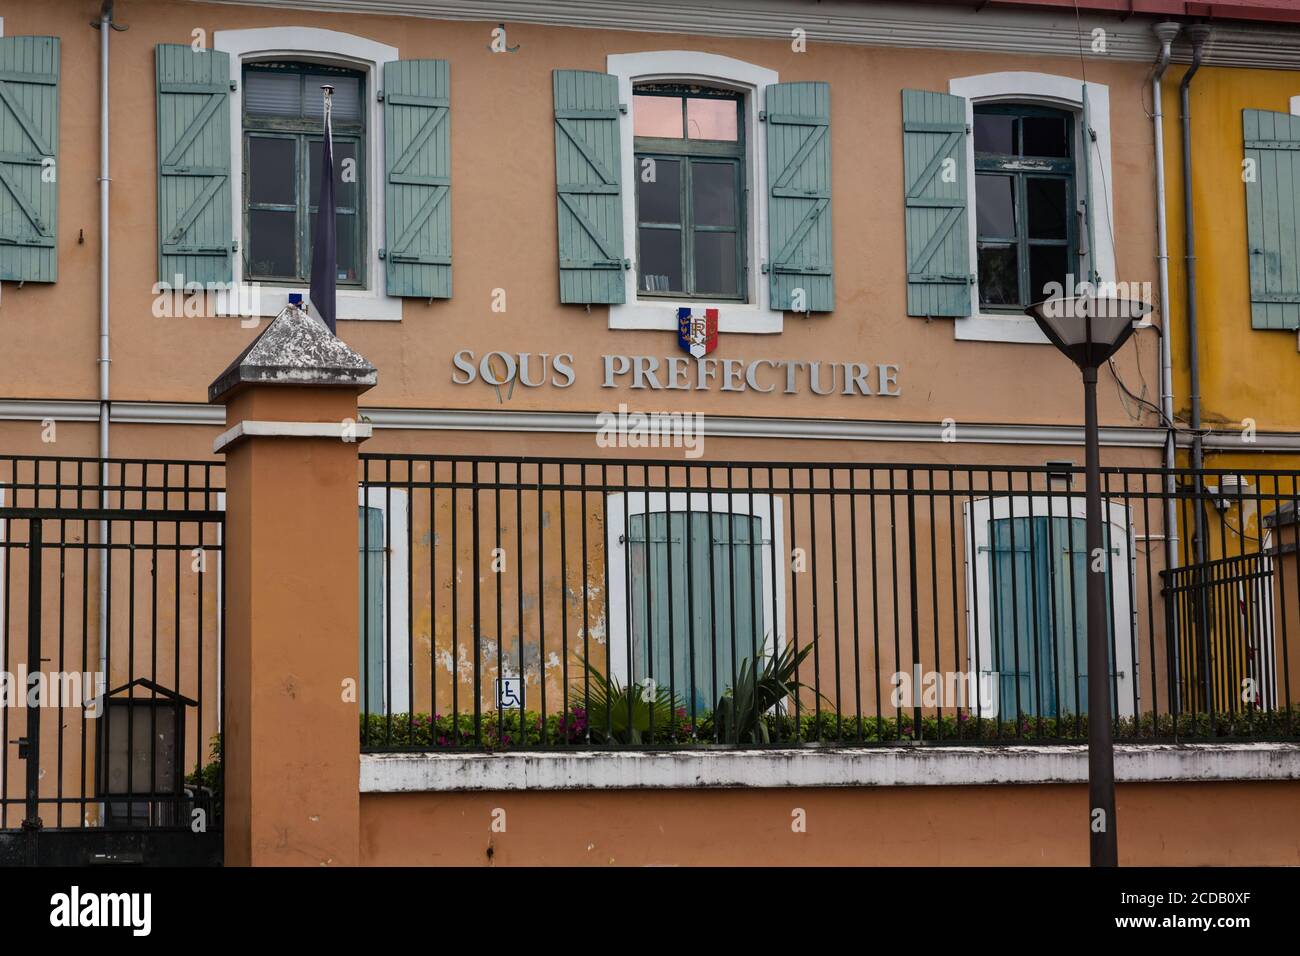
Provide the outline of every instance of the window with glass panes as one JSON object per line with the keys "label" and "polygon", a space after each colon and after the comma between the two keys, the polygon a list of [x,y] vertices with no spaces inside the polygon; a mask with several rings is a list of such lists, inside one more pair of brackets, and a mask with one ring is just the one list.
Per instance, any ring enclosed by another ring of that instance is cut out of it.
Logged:
{"label": "window with glass panes", "polygon": [[1019,311],[1029,304],[1046,298],[1045,287],[1054,281],[1070,292],[1066,276],[1078,273],[1074,193],[1073,118],[1069,112],[1046,107],[998,104],[977,106],[974,111],[978,284],[981,307],[991,310]]}
{"label": "window with glass panes", "polygon": [[638,290],[644,296],[692,297],[744,301],[746,294],[744,247],[745,148],[741,118],[742,96],[736,92],[693,86],[655,84],[636,86],[632,102],[637,184]]}
{"label": "window with glass panes", "polygon": [[332,118],[337,234],[337,284],[359,286],[365,281],[363,256],[365,226],[363,214],[364,153],[363,78],[359,73],[312,64],[262,63],[245,66],[243,90],[244,170],[244,277],[250,281],[309,282],[322,161],[324,128],[322,84],[334,86]]}

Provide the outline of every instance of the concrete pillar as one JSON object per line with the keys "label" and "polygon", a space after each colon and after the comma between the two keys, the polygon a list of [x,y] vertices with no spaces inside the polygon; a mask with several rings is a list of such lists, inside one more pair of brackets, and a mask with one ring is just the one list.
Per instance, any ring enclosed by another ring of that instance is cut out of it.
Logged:
{"label": "concrete pillar", "polygon": [[359,736],[356,694],[345,694],[345,680],[355,680],[358,667],[358,443],[369,435],[369,426],[358,422],[357,395],[376,384],[376,369],[312,318],[291,304],[209,387],[209,402],[226,405],[226,429],[213,448],[226,456],[225,594],[224,821],[225,862],[229,865],[356,865],[359,840]]}

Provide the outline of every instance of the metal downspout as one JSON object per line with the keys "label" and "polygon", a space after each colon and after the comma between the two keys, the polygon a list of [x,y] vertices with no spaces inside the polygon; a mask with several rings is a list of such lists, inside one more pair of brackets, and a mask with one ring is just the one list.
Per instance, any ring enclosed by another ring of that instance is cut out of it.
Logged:
{"label": "metal downspout", "polygon": [[1186,269],[1190,408],[1192,440],[1193,496],[1194,522],[1193,559],[1197,569],[1195,618],[1199,656],[1199,676],[1205,695],[1204,703],[1213,727],[1213,700],[1210,680],[1208,623],[1202,572],[1205,563],[1207,527],[1204,506],[1204,482],[1201,470],[1204,464],[1201,408],[1196,254],[1191,132],[1190,83],[1201,66],[1205,43],[1213,31],[1207,24],[1194,24],[1186,28],[1193,47],[1192,65],[1183,75],[1180,86]]}
{"label": "metal downspout", "polygon": [[[1162,46],[1151,83],[1152,87],[1157,197],[1158,291],[1162,317],[1160,348],[1161,413],[1165,420],[1168,437],[1164,453],[1165,469],[1172,470],[1176,465],[1173,421],[1174,411],[1172,375],[1171,306],[1169,291],[1166,184],[1165,180],[1162,93],[1162,80],[1170,61],[1172,43],[1181,29],[1177,22],[1162,22],[1153,28]],[[1175,479],[1170,473],[1165,480],[1166,568],[1177,567],[1179,541],[1175,500]]]}
{"label": "metal downspout", "polygon": [[[100,31],[100,159],[98,180],[100,205],[99,225],[100,241],[99,312],[99,356],[97,361],[99,382],[98,455],[101,460],[109,456],[110,393],[109,388],[110,349],[109,292],[110,287],[109,256],[110,235],[109,230],[109,43],[110,29],[122,31],[128,28],[113,22],[114,0],[102,0],[99,17],[89,24]],[[108,577],[109,555],[106,547],[100,547],[99,559],[98,600],[99,669],[106,682],[108,620]],[[106,467],[101,461],[100,472],[99,508],[107,508]],[[109,530],[107,521],[100,520],[98,532],[100,544],[106,544]]]}

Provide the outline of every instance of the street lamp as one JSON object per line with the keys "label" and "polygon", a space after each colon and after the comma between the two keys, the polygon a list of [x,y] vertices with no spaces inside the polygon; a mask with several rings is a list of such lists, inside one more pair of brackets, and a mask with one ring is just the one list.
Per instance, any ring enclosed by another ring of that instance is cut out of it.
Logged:
{"label": "street lamp", "polygon": [[1099,435],[1096,401],[1098,367],[1121,347],[1133,332],[1133,322],[1151,311],[1148,304],[1120,297],[1090,295],[1053,298],[1025,308],[1051,342],[1082,370],[1085,401],[1086,481],[1086,545],[1089,556],[1087,582],[1087,647],[1089,734],[1089,805],[1090,865],[1117,867],[1117,851],[1113,743],[1111,719],[1108,634],[1104,572],[1095,571],[1095,557],[1103,552]]}

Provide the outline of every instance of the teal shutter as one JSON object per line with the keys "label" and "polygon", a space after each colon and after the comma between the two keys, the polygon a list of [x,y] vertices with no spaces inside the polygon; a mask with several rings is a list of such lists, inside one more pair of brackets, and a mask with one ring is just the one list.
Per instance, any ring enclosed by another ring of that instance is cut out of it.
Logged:
{"label": "teal shutter", "polygon": [[450,111],[449,64],[444,60],[399,60],[385,64],[383,71],[386,169],[385,190],[386,221],[385,236],[386,288],[388,295],[431,299],[451,298]]}
{"label": "teal shutter", "polygon": [[908,316],[970,316],[972,275],[969,250],[966,139],[968,133],[965,98],[944,94],[906,89],[902,91]]}
{"label": "teal shutter", "polygon": [[50,282],[57,279],[57,169],[59,101],[60,40],[54,37],[22,36],[0,39],[0,280]]}
{"label": "teal shutter", "polygon": [[[993,660],[990,666],[999,672],[998,705],[1001,719],[1014,719],[1018,700],[1020,713],[1049,717],[1087,713],[1087,617],[1086,580],[1088,559],[1085,519],[1036,516],[1011,519],[1001,518],[992,521],[990,578],[993,591]],[[1112,683],[1117,677],[1114,664],[1115,617],[1108,560],[1104,573],[1108,608],[1107,635]],[[1110,523],[1103,525],[1103,547],[1112,554]],[[1118,714],[1119,699],[1112,697],[1112,714]]]}
{"label": "teal shutter", "polygon": [[159,279],[172,284],[179,275],[183,283],[225,283],[233,280],[233,241],[232,237],[230,77],[227,53],[193,49],[188,45],[160,44],[156,49],[159,257]]}
{"label": "teal shutter", "polygon": [[381,508],[361,506],[359,510],[359,544],[360,624],[358,632],[361,636],[358,682],[362,689],[360,704],[364,713],[385,713],[384,700],[385,677],[384,670],[384,653],[385,627],[384,612],[385,580],[385,515]]}
{"label": "teal shutter", "polygon": [[732,686],[741,662],[753,662],[764,653],[762,571],[770,544],[762,539],[761,518],[747,515],[676,511],[629,515],[628,526],[632,663],[630,680],[634,683],[650,678],[671,690],[693,714],[711,710],[723,692]]}
{"label": "teal shutter", "polygon": [[1243,113],[1245,158],[1254,162],[1254,178],[1246,177],[1247,229],[1251,302],[1251,324],[1254,329],[1294,330],[1300,327],[1300,255],[1296,230],[1300,228],[1300,118],[1277,112],[1247,109]]}
{"label": "teal shutter", "polygon": [[830,87],[824,81],[774,84],[765,89],[764,121],[767,125],[767,152],[770,309],[781,311],[828,312],[834,308],[831,200]]}
{"label": "teal shutter", "polygon": [[561,303],[618,304],[625,302],[624,270],[630,267],[623,248],[622,169],[619,120],[623,108],[619,103],[617,77],[600,73],[570,70],[553,71],[558,239]]}

